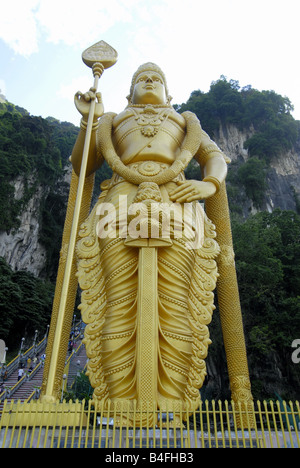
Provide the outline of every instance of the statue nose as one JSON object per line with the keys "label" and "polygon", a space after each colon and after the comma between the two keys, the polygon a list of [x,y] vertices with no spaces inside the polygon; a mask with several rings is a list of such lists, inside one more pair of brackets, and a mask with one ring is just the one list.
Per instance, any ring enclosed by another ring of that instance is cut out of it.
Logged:
{"label": "statue nose", "polygon": [[153,82],[152,78],[150,77],[149,76],[146,80],[146,82]]}

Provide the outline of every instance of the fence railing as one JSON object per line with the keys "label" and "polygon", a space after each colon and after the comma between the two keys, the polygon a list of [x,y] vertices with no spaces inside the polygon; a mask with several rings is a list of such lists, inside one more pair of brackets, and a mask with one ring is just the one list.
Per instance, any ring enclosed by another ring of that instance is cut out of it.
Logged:
{"label": "fence railing", "polygon": [[109,402],[106,406],[96,406],[92,400],[79,402],[65,402],[54,404],[47,404],[37,400],[26,403],[5,401],[0,421],[0,448],[149,448],[153,449],[160,448],[188,449],[201,448],[300,448],[300,409],[299,402],[269,401],[257,402],[250,406],[236,405],[232,402],[203,401],[198,410],[188,414],[177,408],[167,408],[165,413],[152,408],[150,404],[142,410],[133,402],[131,406],[115,405]]}

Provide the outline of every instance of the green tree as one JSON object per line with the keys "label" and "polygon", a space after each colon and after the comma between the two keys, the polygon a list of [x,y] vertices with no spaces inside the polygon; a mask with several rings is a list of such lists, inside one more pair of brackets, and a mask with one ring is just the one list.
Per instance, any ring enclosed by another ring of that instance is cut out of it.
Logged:
{"label": "green tree", "polygon": [[1,338],[5,340],[9,349],[11,350],[17,347],[22,337],[33,338],[36,329],[43,335],[50,321],[54,289],[53,285],[47,281],[42,280],[25,271],[21,271],[15,272],[9,267],[4,259],[0,256],[0,307],[1,311],[0,318],[0,332]]}
{"label": "green tree", "polygon": [[253,202],[253,203],[256,208],[260,208],[263,200],[266,188],[267,188],[265,171],[266,167],[265,162],[256,157],[248,159],[245,163],[240,166],[237,172],[238,177],[240,182],[244,185],[246,194]]}
{"label": "green tree", "polygon": [[[283,387],[289,398],[297,395],[297,389],[300,385],[300,369],[296,369],[291,360],[291,344],[300,329],[300,270],[300,217],[292,211],[276,210],[272,213],[262,212],[251,217],[243,224],[233,223],[233,233],[237,272],[250,366],[256,385],[260,392],[256,397],[261,398],[270,397],[270,392]],[[281,382],[278,375],[282,375]]]}
{"label": "green tree", "polygon": [[206,93],[199,90],[192,92],[187,102],[174,107],[180,112],[189,110],[195,113],[198,117],[204,130],[213,138],[220,125],[235,124],[240,130],[253,128],[254,132],[245,143],[245,147],[249,152],[250,156],[255,156],[268,162],[273,158],[293,147],[299,137],[299,122],[294,119],[291,114],[293,107],[289,99],[278,94],[273,91],[258,91],[249,86],[241,89],[237,80],[228,80],[223,74],[220,79],[211,83],[210,90]]}

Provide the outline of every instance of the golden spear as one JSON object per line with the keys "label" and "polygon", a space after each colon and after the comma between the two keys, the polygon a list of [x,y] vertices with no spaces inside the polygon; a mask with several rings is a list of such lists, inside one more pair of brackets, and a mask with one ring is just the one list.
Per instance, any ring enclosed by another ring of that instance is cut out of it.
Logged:
{"label": "golden spear", "polygon": [[[104,69],[108,68],[115,64],[117,60],[117,52],[103,40],[83,51],[82,58],[83,62],[92,69],[94,78],[93,89],[95,93],[90,105],[80,173],[79,180],[74,182],[75,174],[73,173],[70,192],[72,187],[76,186],[76,198],[72,218],[72,223],[70,231],[64,241],[67,242],[67,255],[62,267],[63,271],[63,280],[61,286],[57,279],[56,288],[56,296],[53,302],[60,303],[56,312],[55,320],[52,319],[49,335],[53,336],[51,348],[47,347],[47,365],[44,372],[44,384],[42,390],[42,400],[49,402],[56,402],[58,397],[57,392],[58,383],[61,382],[63,372],[58,367],[58,363],[61,358],[60,353],[62,342],[69,338],[69,333],[66,335],[64,328],[65,315],[68,308],[68,300],[70,303],[70,296],[69,291],[70,285],[74,280],[74,263],[75,249],[82,211],[82,203],[85,186],[88,157],[96,103],[96,92],[98,88],[98,83]],[[70,193],[68,205],[68,210],[72,202],[72,197]]]}

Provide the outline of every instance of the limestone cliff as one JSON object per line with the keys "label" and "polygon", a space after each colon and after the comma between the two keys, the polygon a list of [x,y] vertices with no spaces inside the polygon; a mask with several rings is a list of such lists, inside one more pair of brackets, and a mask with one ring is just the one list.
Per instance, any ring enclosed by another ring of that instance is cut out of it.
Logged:
{"label": "limestone cliff", "polygon": [[[296,146],[281,156],[272,159],[266,168],[266,180],[267,186],[265,192],[263,201],[259,210],[266,210],[270,212],[277,208],[284,210],[290,210],[297,211],[297,202],[300,198],[300,141],[298,141]],[[239,131],[235,125],[221,125],[215,135],[215,141],[219,146],[231,159],[233,164],[241,165],[247,161],[249,157],[248,152],[244,147],[245,143],[254,132],[254,128],[249,128],[248,131]],[[257,208],[253,204],[251,200],[244,195],[242,190],[239,195],[239,201],[241,205],[244,216],[257,212]],[[232,170],[232,165],[229,165],[229,174]]]}
{"label": "limestone cliff", "polygon": [[[45,248],[39,242],[39,232],[40,226],[39,219],[40,201],[44,190],[42,186],[39,186],[20,216],[20,224],[18,228],[8,231],[0,231],[0,256],[4,257],[8,264],[15,270],[25,270],[30,272],[37,276],[39,276],[44,267],[46,256]],[[19,177],[14,181],[15,199],[21,199],[24,191],[24,177]]]}
{"label": "limestone cliff", "polygon": [[[0,256],[4,257],[13,270],[25,270],[33,274],[38,277],[42,276],[45,277],[45,267],[47,260],[47,250],[41,241],[42,218],[41,213],[50,190],[48,186],[40,184],[37,187],[19,217],[19,227],[6,231],[0,231]],[[71,178],[71,168],[69,164],[65,169],[65,174],[56,184],[54,188],[63,205],[66,209],[68,194],[68,188]],[[30,180],[25,180],[23,176],[19,176],[12,183],[14,187],[14,195],[17,200],[22,198],[25,182],[27,185]],[[61,233],[64,225],[61,221]],[[51,259],[56,263],[55,259]]]}

